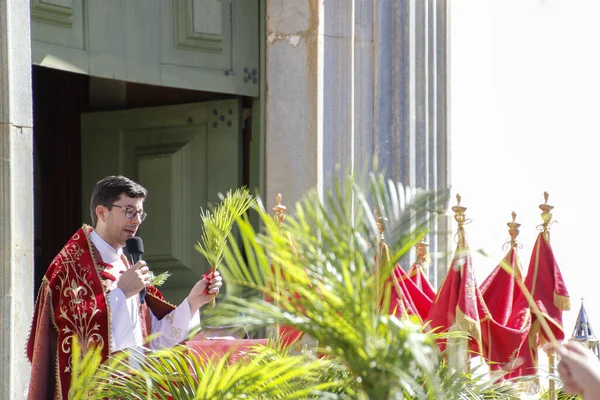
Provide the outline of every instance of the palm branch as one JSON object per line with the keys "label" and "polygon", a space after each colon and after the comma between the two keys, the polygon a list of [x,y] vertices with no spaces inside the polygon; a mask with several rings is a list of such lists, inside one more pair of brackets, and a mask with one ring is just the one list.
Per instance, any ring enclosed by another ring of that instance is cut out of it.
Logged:
{"label": "palm branch", "polygon": [[[140,361],[141,368],[132,374],[121,360],[112,360],[97,373],[91,384],[96,397],[147,398],[243,398],[430,399],[514,399],[514,393],[509,386],[472,373],[464,373],[461,365],[449,365],[435,345],[436,334],[425,331],[418,321],[388,315],[385,300],[391,289],[387,279],[397,261],[415,244],[445,203],[447,193],[410,191],[379,176],[372,176],[370,188],[360,188],[351,177],[343,182],[336,182],[323,198],[315,190],[295,205],[293,217],[287,217],[286,235],[282,235],[280,227],[265,210],[259,198],[254,205],[264,229],[258,233],[245,215],[237,219],[238,239],[226,241],[222,252],[223,274],[229,285],[228,298],[203,317],[209,325],[241,325],[258,328],[280,323],[293,326],[318,340],[319,347],[294,356],[278,345],[256,349],[242,362],[229,366],[226,358],[205,363],[182,348],[160,350]],[[379,230],[373,208],[387,219],[386,230],[390,256],[386,262],[377,259]],[[244,294],[248,288],[261,295],[248,298]],[[264,295],[274,298],[274,302],[264,301]],[[245,316],[238,315],[243,308]]]}
{"label": "palm branch", "polygon": [[[240,244],[231,240],[224,253],[223,272],[230,289],[230,295],[208,319],[217,324],[244,323],[250,326],[262,327],[277,323],[293,326],[318,340],[323,353],[340,361],[358,385],[362,397],[385,399],[405,391],[413,398],[444,398],[438,392],[439,384],[435,369],[439,358],[432,335],[424,333],[419,325],[412,321],[389,316],[380,305],[390,289],[387,280],[396,262],[416,244],[445,200],[445,193],[417,192],[409,202],[401,201],[401,187],[373,175],[370,190],[359,187],[352,178],[335,184],[322,201],[315,190],[295,205],[294,216],[287,216],[286,232],[294,239],[293,246],[267,212],[257,207],[264,228],[264,232],[256,232],[247,218],[239,220]],[[390,262],[377,264],[376,260],[379,232],[372,206],[388,219],[386,232],[391,231],[387,241],[391,253]],[[274,299],[272,304],[259,297],[249,299],[241,297],[244,288],[251,288]],[[240,322],[239,311],[242,307],[247,315]]]}
{"label": "palm branch", "polygon": [[151,271],[149,272],[150,276],[150,285],[157,287],[163,285],[166,281],[171,275],[172,274],[167,271],[162,273],[158,275],[154,275]]}
{"label": "palm branch", "polygon": [[234,191],[229,191],[226,196],[219,195],[222,202],[211,210],[203,209],[200,213],[203,225],[203,229],[201,240],[197,245],[196,248],[208,261],[213,271],[217,269],[221,261],[228,237],[236,220],[244,214],[250,207],[253,203],[254,199],[246,188],[241,188]]}
{"label": "palm branch", "polygon": [[[211,211],[205,209],[201,211],[201,217],[203,224],[203,232],[201,237],[201,241],[197,244],[196,249],[205,256],[213,272],[216,271],[221,261],[227,241],[236,220],[242,216],[250,207],[253,203],[254,199],[246,188],[241,188],[232,193],[231,189],[226,196],[219,195],[222,202]],[[215,302],[215,295],[211,296],[211,303],[214,308]]]}
{"label": "palm branch", "polygon": [[[98,349],[89,351],[81,362],[74,365],[72,384],[69,398],[73,400],[86,399],[120,398],[133,399],[170,399],[174,400],[187,399],[288,399],[313,398],[338,398],[334,392],[343,391],[339,381],[323,379],[322,373],[331,367],[332,361],[300,356],[293,356],[280,352],[276,346],[257,346],[249,351],[245,358],[233,364],[229,364],[229,355],[217,360],[206,360],[182,346],[174,348],[158,350],[146,356],[130,351],[109,359],[104,365],[100,365],[100,353]],[[137,365],[133,370],[127,361],[130,357],[135,358]]]}

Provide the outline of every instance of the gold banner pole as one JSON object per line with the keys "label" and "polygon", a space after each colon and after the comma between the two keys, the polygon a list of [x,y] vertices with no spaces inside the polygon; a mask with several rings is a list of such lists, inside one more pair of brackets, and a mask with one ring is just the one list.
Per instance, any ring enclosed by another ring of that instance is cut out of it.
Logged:
{"label": "gold banner pole", "polygon": [[[457,204],[451,208],[454,213],[454,218],[457,224],[457,243],[464,251],[465,242],[466,242],[464,225],[466,222],[466,217],[465,213],[467,208],[461,205],[462,198],[460,194],[456,194]],[[463,339],[457,339],[453,342],[456,349],[457,360],[460,353],[464,351],[464,370],[467,374],[470,370],[470,358],[468,353],[469,339],[467,339],[465,343]]]}
{"label": "gold banner pole", "polygon": [[548,350],[546,351],[548,359],[549,372],[550,376],[548,384],[548,400],[557,400],[556,388],[555,381],[553,377],[556,371],[555,366],[555,351],[548,346]]}
{"label": "gold banner pole", "polygon": [[[548,192],[544,192],[544,204],[539,205],[539,207],[542,212],[540,215],[543,221],[542,226],[542,230],[544,235],[547,240],[549,240],[549,228],[552,222],[552,212],[553,206],[548,204],[549,194]],[[548,385],[548,390],[549,400],[557,400],[556,388],[555,380],[552,378],[556,371],[555,366],[555,354],[553,350],[547,345],[548,349],[546,351],[548,362],[549,373],[550,375]]]}
{"label": "gold banner pole", "polygon": [[[281,193],[277,193],[276,198],[276,205],[272,209],[275,213],[273,217],[280,229],[282,234],[284,229],[285,213],[287,209],[285,205],[281,205],[282,197]],[[281,293],[280,288],[280,274],[277,274],[277,268],[275,268],[276,275],[275,279],[276,285],[276,290],[278,294]],[[279,339],[281,333],[280,329],[280,325],[278,322],[276,325],[276,334]]]}

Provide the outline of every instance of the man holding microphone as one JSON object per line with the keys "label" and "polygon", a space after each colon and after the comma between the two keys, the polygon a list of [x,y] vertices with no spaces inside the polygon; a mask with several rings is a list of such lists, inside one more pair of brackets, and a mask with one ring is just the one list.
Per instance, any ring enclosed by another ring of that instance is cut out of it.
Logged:
{"label": "man holding microphone", "polygon": [[166,302],[158,290],[149,284],[150,278],[149,269],[143,259],[131,265],[123,253],[127,240],[134,237],[140,225],[147,216],[142,207],[148,192],[142,186],[123,176],[109,176],[98,182],[93,189],[90,206],[93,227],[85,225],[77,231],[55,258],[45,274],[37,298],[32,328],[28,342],[27,355],[33,366],[28,399],[46,399],[52,392],[53,398],[67,399],[71,376],[71,351],[73,336],[77,336],[83,352],[95,346],[101,347],[104,360],[113,352],[131,348],[143,348],[147,335],[158,334],[147,346],[151,349],[174,346],[183,340],[193,328],[200,326],[199,308],[210,301],[211,296],[218,294],[223,281],[218,272],[197,282],[185,300],[177,307]]}

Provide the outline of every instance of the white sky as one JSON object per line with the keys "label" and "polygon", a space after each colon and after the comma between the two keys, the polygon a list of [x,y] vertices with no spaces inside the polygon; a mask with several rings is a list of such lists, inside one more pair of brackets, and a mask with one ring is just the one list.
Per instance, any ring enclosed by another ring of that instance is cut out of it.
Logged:
{"label": "white sky", "polygon": [[537,232],[535,227],[541,223],[539,204],[543,203],[543,192],[548,190],[556,224],[551,229],[551,243],[571,296],[572,310],[564,315],[566,335],[570,337],[582,297],[596,333],[600,337],[600,260],[597,254],[600,247],[596,237],[600,199],[597,178],[600,162],[598,115],[600,103],[600,2],[591,0],[451,0],[450,64],[451,96],[451,167],[453,192],[462,194],[462,205],[468,207],[467,215],[473,222],[466,227],[471,250],[484,249],[491,257],[474,255],[474,264],[479,284],[504,256],[502,245],[509,239],[507,226],[512,210],[518,214],[517,221],[521,223],[521,261],[526,271]]}

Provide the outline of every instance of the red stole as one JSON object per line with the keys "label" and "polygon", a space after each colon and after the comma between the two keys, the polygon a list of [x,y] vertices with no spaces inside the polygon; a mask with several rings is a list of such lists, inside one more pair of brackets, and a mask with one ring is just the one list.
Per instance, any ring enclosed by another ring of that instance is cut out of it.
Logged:
{"label": "red stole", "polygon": [[[83,354],[94,346],[100,347],[103,361],[109,357],[111,334],[109,322],[110,312],[105,295],[111,288],[114,278],[109,271],[112,265],[103,263],[97,251],[89,238],[92,228],[84,224],[67,243],[51,263],[44,277],[38,294],[32,326],[27,346],[27,355],[32,364],[31,378],[28,399],[46,399],[52,393],[54,399],[67,399],[70,385],[72,359],[71,348],[73,335],[77,335]],[[171,305],[166,304],[156,288],[149,288],[147,298],[148,304],[159,320],[175,308]],[[142,324],[146,319],[143,315]]]}

